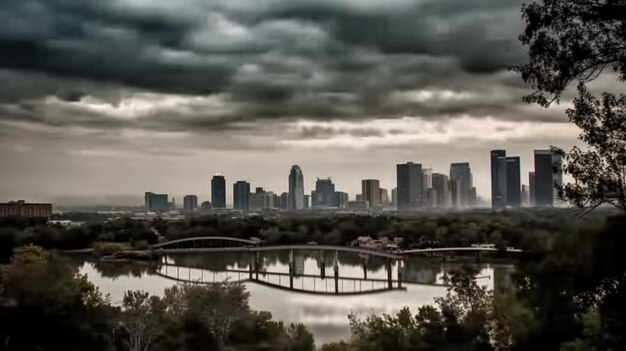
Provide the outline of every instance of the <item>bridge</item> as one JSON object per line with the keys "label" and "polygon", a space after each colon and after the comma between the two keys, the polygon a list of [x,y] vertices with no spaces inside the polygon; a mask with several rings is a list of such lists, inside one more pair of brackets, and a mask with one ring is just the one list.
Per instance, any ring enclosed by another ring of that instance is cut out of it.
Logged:
{"label": "bridge", "polygon": [[[226,252],[260,252],[278,250],[320,250],[346,252],[368,255],[396,260],[401,259],[406,255],[415,254],[457,252],[497,252],[522,253],[522,249],[510,248],[503,250],[491,247],[452,247],[399,250],[390,252],[361,247],[309,244],[278,245],[268,246],[261,246],[259,241],[237,238],[221,236],[203,236],[201,237],[196,237],[173,240],[153,245],[150,249],[166,254],[197,253]],[[200,242],[210,242],[221,244],[225,242],[236,244],[240,246],[215,247],[197,247]],[[191,242],[195,247],[180,247]]]}
{"label": "bridge", "polygon": [[[272,288],[301,293],[320,295],[356,295],[386,292],[394,290],[406,290],[403,284],[443,287],[447,285],[433,282],[415,282],[403,280],[401,262],[397,267],[387,266],[387,279],[373,278],[368,278],[366,270],[363,277],[343,277],[339,275],[339,271],[336,265],[333,275],[326,277],[325,268],[321,266],[319,274],[304,274],[304,271],[296,272],[292,261],[289,265],[289,272],[271,272],[260,269],[259,262],[251,259],[247,269],[222,268],[217,270],[203,268],[198,265],[188,264],[172,264],[169,258],[163,257],[156,271],[156,275],[173,281],[198,284],[212,284],[225,281],[250,282]],[[397,270],[398,278],[392,280],[392,270]]]}

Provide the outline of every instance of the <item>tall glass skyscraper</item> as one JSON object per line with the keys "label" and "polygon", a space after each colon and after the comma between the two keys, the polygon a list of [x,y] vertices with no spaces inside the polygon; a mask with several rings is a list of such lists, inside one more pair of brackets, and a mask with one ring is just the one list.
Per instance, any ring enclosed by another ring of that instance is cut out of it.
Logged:
{"label": "tall glass skyscraper", "polygon": [[243,181],[237,181],[233,186],[233,203],[234,209],[245,211],[250,211],[250,183]]}
{"label": "tall glass skyscraper", "polygon": [[491,186],[492,208],[505,208],[507,204],[507,198],[506,155],[506,150],[491,150]]}
{"label": "tall glass skyscraper", "polygon": [[535,174],[534,179],[534,204],[538,206],[553,206],[559,202],[557,186],[562,186],[562,161],[560,155],[556,155],[550,150],[535,150],[534,153]]}
{"label": "tall glass skyscraper", "polygon": [[300,210],[305,208],[304,191],[304,185],[303,174],[301,168],[297,165],[293,165],[290,172],[289,179],[289,193],[288,206],[289,210]]}
{"label": "tall glass skyscraper", "polygon": [[472,205],[474,201],[472,195],[473,181],[473,177],[471,171],[470,164],[467,162],[463,162],[459,163],[451,163],[450,170],[450,180],[458,182],[459,190],[458,188],[458,193],[460,197],[459,202],[461,207],[468,207]]}
{"label": "tall glass skyscraper", "polygon": [[507,157],[506,160],[507,193],[507,206],[515,208],[521,206],[521,176],[520,161],[520,157]]}
{"label": "tall glass skyscraper", "polygon": [[397,206],[398,210],[402,210],[417,209],[423,205],[423,180],[422,165],[409,162],[405,164],[397,164]]}
{"label": "tall glass skyscraper", "polygon": [[224,175],[215,175],[211,181],[211,197],[212,207],[215,209],[222,209],[226,207],[226,183]]}
{"label": "tall glass skyscraper", "polygon": [[168,198],[168,194],[157,194],[150,192],[145,192],[145,210],[149,212],[164,212],[169,210]]}
{"label": "tall glass skyscraper", "polygon": [[366,179],[362,181],[362,195],[364,200],[369,202],[369,208],[373,208],[377,207],[381,205],[380,182],[376,179]]}
{"label": "tall glass skyscraper", "polygon": [[324,179],[317,178],[315,189],[312,199],[312,207],[337,207],[337,198],[335,192],[335,186],[330,178]]}

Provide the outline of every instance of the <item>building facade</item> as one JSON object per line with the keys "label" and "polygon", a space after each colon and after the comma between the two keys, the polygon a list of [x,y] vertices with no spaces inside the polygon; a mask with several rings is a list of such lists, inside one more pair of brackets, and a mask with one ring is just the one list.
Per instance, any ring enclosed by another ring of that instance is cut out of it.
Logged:
{"label": "building facade", "polygon": [[453,180],[459,182],[459,199],[458,201],[460,205],[459,207],[469,207],[474,206],[472,196],[473,180],[473,176],[471,172],[470,164],[467,162],[460,162],[456,163],[451,163],[450,168],[450,172],[449,176],[451,181]]}
{"label": "building facade", "polygon": [[226,208],[226,181],[224,175],[214,175],[211,181],[211,201],[213,209],[222,209]]}
{"label": "building facade", "polygon": [[397,165],[397,206],[398,210],[414,210],[422,206],[423,202],[423,184],[422,165],[409,162],[407,163]]}
{"label": "building facade", "polygon": [[324,179],[317,178],[314,192],[312,192],[312,206],[315,208],[322,208],[337,207],[337,197],[335,193],[335,186],[330,178]]}
{"label": "building facade", "polygon": [[375,208],[381,206],[380,189],[380,184],[379,180],[375,179],[363,179],[362,182],[362,199],[368,202],[370,208]]}
{"label": "building facade", "polygon": [[507,189],[507,206],[512,208],[516,208],[521,206],[521,176],[520,157],[506,157],[506,167]]}
{"label": "building facade", "polygon": [[245,181],[236,181],[233,186],[233,203],[234,209],[244,211],[250,211],[250,196],[251,198],[250,189],[250,183]]}
{"label": "building facade", "polygon": [[558,187],[562,186],[562,161],[560,155],[556,155],[550,150],[534,150],[534,157],[535,168],[534,177],[534,205],[539,206],[550,206],[559,205]]}
{"label": "building facade", "polygon": [[35,217],[50,218],[52,211],[52,205],[48,203],[28,203],[23,200],[19,200],[17,201],[12,201],[5,203],[0,203],[0,217],[6,217],[10,216],[19,217]]}
{"label": "building facade", "polygon": [[146,192],[144,199],[144,207],[147,212],[165,212],[169,211],[168,194],[158,194],[151,192]]}
{"label": "building facade", "polygon": [[433,195],[431,195],[433,198],[433,207],[447,208],[447,207],[451,206],[452,201],[451,197],[449,177],[446,175],[437,173],[433,173]]}
{"label": "building facade", "polygon": [[341,210],[347,209],[347,205],[349,201],[349,197],[348,193],[344,192],[337,191],[336,193],[335,191],[336,198],[337,208]]}
{"label": "building facade", "polygon": [[194,211],[198,209],[198,197],[195,195],[185,195],[183,199],[183,210],[189,212]]}
{"label": "building facade", "polygon": [[298,165],[293,165],[290,172],[289,178],[289,182],[288,193],[289,193],[288,206],[289,210],[300,210],[305,208],[305,204],[304,185],[303,173],[301,169]]}
{"label": "building facade", "polygon": [[491,192],[492,208],[505,208],[507,204],[506,162],[506,150],[491,150]]}

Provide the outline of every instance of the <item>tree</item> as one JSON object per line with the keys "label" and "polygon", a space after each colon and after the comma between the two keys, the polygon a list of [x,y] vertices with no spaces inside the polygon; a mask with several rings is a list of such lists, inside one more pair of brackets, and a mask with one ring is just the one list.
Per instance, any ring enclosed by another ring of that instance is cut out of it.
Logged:
{"label": "tree", "polygon": [[569,119],[583,130],[579,138],[589,145],[588,151],[574,147],[569,153],[557,148],[552,148],[565,158],[564,172],[570,174],[576,182],[558,190],[562,198],[580,207],[594,208],[603,204],[610,204],[626,211],[625,179],[626,165],[626,97],[604,93],[601,101],[594,98],[586,89],[585,83],[595,79],[608,67],[612,68],[620,81],[625,81],[626,74],[626,0],[544,0],[523,6],[522,15],[526,22],[526,29],[520,37],[522,44],[528,47],[531,62],[511,68],[536,90],[524,100],[547,107],[559,99],[563,91],[573,82],[578,81],[579,96],[574,102],[574,108],[567,111]]}
{"label": "tree", "polygon": [[155,296],[151,297],[147,292],[139,291],[128,291],[124,293],[123,302],[123,316],[121,327],[124,328],[128,335],[127,346],[130,351],[147,351],[161,332],[161,319],[158,312],[163,310],[160,306],[162,300]]}

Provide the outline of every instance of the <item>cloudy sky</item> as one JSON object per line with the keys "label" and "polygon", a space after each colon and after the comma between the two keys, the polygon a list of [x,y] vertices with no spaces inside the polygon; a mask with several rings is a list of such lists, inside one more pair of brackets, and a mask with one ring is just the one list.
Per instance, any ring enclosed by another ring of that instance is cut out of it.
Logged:
{"label": "cloudy sky", "polygon": [[[292,163],[303,167],[306,191],[313,189],[315,178],[331,176],[339,189],[349,192],[352,199],[360,190],[361,178],[378,178],[386,189],[395,187],[395,163],[415,161],[437,172],[448,173],[450,162],[470,161],[479,195],[489,199],[489,149],[502,148],[522,157],[522,181],[532,166],[532,149],[574,145],[578,133],[564,115],[568,99],[548,110],[524,104],[521,99],[528,91],[519,77],[507,71],[508,65],[526,61],[525,51],[516,40],[523,27],[519,0],[13,0],[1,1],[0,7],[0,201],[20,199],[58,203],[140,203],[144,191],[166,192],[179,198],[185,194],[198,194],[203,201],[210,196],[210,176],[218,171],[226,175],[229,195],[235,180],[246,180],[277,192],[287,191],[287,176]],[[611,85],[611,79],[600,79],[596,85]]]}

